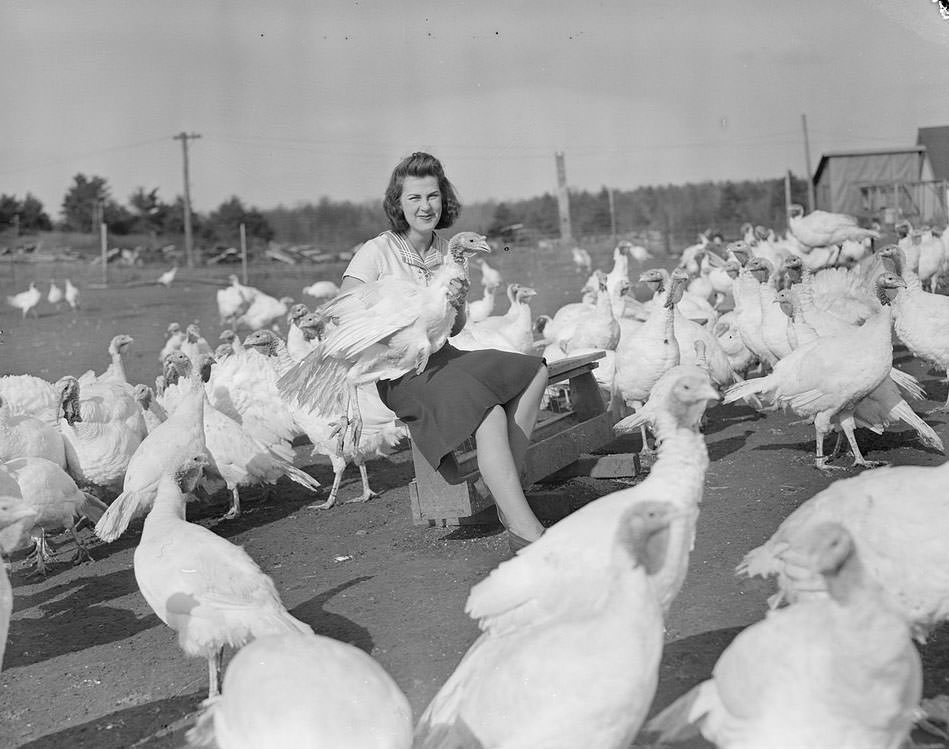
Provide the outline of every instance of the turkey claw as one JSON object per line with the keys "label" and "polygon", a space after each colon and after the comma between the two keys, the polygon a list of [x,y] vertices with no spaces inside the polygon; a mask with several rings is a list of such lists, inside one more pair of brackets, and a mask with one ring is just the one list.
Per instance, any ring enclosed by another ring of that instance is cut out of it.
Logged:
{"label": "turkey claw", "polygon": [[372,490],[369,491],[369,492],[349,500],[347,500],[347,503],[361,503],[366,502],[374,498],[381,496],[380,493]]}
{"label": "turkey claw", "polygon": [[825,471],[834,471],[847,470],[847,467],[843,466],[833,465],[828,464],[825,459],[819,459],[815,462],[815,466],[818,470]]}
{"label": "turkey claw", "polygon": [[870,469],[874,468],[885,467],[891,465],[889,462],[883,461],[872,461],[864,460],[863,462],[854,460],[853,467],[861,467]]}

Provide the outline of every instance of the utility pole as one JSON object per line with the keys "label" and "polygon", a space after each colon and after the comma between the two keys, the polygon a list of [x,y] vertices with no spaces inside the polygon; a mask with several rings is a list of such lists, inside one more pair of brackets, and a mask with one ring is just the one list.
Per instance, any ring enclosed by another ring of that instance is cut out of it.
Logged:
{"label": "utility pole", "polygon": [[558,203],[561,234],[561,239],[568,241],[572,241],[572,232],[569,207],[569,197],[567,185],[564,156],[564,152],[556,152],[555,155],[557,172],[558,190]]}
{"label": "utility pole", "polygon": [[790,206],[792,203],[792,174],[789,169],[785,175],[784,184],[785,208],[785,219],[788,215]]}
{"label": "utility pole", "polygon": [[194,264],[193,257],[193,244],[191,218],[189,175],[188,144],[189,140],[200,138],[200,134],[192,133],[188,134],[183,131],[172,138],[182,142],[184,191],[183,197],[184,209],[185,249],[186,253],[187,267],[192,268]]}
{"label": "utility pole", "polygon": [[102,264],[102,283],[103,287],[107,287],[108,283],[108,231],[106,222],[99,223],[100,243],[100,249]]}
{"label": "utility pole", "polygon": [[242,281],[244,285],[248,285],[247,245],[245,224],[242,222],[239,227],[242,265]]}
{"label": "utility pole", "polygon": [[808,193],[809,211],[816,210],[816,202],[811,163],[808,132],[806,114],[801,114],[804,139],[805,162]]}
{"label": "utility pole", "polygon": [[611,226],[611,240],[614,247],[617,243],[616,221],[615,210],[614,193],[612,187],[608,187],[608,196]]}

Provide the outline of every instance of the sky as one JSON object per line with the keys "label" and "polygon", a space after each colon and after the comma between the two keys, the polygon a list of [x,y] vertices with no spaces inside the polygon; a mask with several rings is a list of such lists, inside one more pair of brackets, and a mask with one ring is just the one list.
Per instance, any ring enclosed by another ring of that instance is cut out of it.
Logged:
{"label": "sky", "polygon": [[555,152],[562,152],[571,189],[631,189],[643,185],[781,177],[789,169],[801,176],[806,168],[802,115],[806,115],[812,171],[825,151],[914,146],[917,127],[949,125],[949,25],[932,0],[612,0],[579,2],[471,0],[250,1],[0,0],[0,194],[36,195],[55,219],[75,174],[104,177],[121,204],[136,188],[155,189],[167,203],[183,192],[182,147],[172,136],[184,132],[202,136],[189,142],[191,198],[196,211],[210,211],[235,194],[247,205],[263,209],[309,202],[380,199],[394,163],[415,149],[440,157],[463,202],[528,198],[557,190]]}

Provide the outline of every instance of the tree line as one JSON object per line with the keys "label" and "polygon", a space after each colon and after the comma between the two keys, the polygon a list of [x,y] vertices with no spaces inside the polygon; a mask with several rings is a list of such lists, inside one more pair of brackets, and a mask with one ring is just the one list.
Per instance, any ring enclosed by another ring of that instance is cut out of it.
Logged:
{"label": "tree line", "polygon": [[[0,195],[0,233],[14,229],[17,233],[27,234],[55,229],[68,232],[97,233],[101,222],[107,224],[111,235],[149,235],[156,238],[182,235],[184,231],[184,200],[179,195],[170,204],[161,199],[156,188],[149,190],[143,187],[136,188],[124,205],[114,198],[107,180],[100,176],[90,176],[80,173],[75,175],[62,200],[58,221],[53,222],[41,202],[29,193],[21,200],[14,195]],[[192,211],[192,229],[196,239],[207,244],[234,243],[243,222],[247,236],[267,241],[274,238],[274,232],[264,215],[256,208],[248,207],[235,195],[207,214]]]}
{"label": "tree line", "polygon": [[[569,191],[569,203],[573,236],[578,238],[644,232],[660,233],[668,242],[708,229],[733,237],[743,221],[783,229],[785,225],[785,180],[781,179],[691,183],[680,185],[649,186],[611,192],[605,186],[598,191]],[[208,213],[192,212],[192,229],[197,242],[234,245],[243,222],[248,238],[296,244],[312,244],[329,251],[347,250],[386,228],[381,201],[353,202],[321,198],[316,202],[263,210],[247,206],[235,195]],[[112,235],[144,234],[159,237],[179,236],[184,233],[182,196],[169,203],[161,199],[157,189],[136,188],[125,205],[113,198],[106,178],[76,174],[63,197],[58,219],[55,223],[35,196],[0,195],[0,232],[13,228],[20,233],[59,230],[90,233],[98,231],[99,222],[106,222]],[[466,205],[455,228],[481,231],[496,238],[517,229],[517,236],[535,239],[560,237],[560,221],[557,195],[549,193],[517,201],[488,201]],[[806,203],[807,180],[791,176],[791,202]]]}

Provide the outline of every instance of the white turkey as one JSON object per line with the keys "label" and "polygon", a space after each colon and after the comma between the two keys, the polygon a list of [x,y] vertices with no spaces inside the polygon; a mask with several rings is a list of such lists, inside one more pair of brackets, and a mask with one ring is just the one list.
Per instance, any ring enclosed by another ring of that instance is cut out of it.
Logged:
{"label": "white turkey", "polygon": [[551,576],[535,577],[530,565],[543,561],[521,554],[503,564],[471,591],[465,611],[478,621],[482,632],[423,713],[415,730],[415,748],[424,749],[447,747],[596,747],[600,749],[626,749],[635,737],[654,697],[663,645],[663,616],[654,581],[665,565],[674,507],[657,499],[630,506],[587,542],[595,544],[601,558],[591,567],[581,555]]}
{"label": "white turkey", "polygon": [[81,384],[75,377],[67,376],[60,379],[56,384],[60,394],[59,427],[64,439],[68,471],[83,490],[111,493],[121,487],[130,461],[148,432],[142,414],[128,383],[96,382]]}
{"label": "white turkey", "polygon": [[55,283],[55,279],[51,279],[47,298],[48,303],[55,306],[58,312],[64,297],[63,290]]}
{"label": "white turkey", "polygon": [[228,665],[220,695],[205,701],[195,725],[187,734],[190,746],[215,746],[221,749],[253,749],[261,747],[345,747],[349,749],[409,749],[412,745],[412,716],[408,700],[394,680],[377,661],[357,647],[326,636],[293,632],[288,634],[263,636],[240,649]]}
{"label": "white turkey", "polygon": [[65,281],[64,293],[67,302],[73,310],[80,309],[80,300],[81,294],[79,289],[72,284],[71,280],[67,278]]}
{"label": "white turkey", "polygon": [[45,537],[45,531],[66,529],[70,532],[77,547],[73,562],[93,561],[88,549],[79,538],[76,529],[76,523],[80,515],[94,523],[100,519],[107,506],[97,498],[79,489],[74,481],[61,467],[44,458],[24,457],[4,462],[0,468],[18,483],[23,501],[37,511],[29,532],[35,543],[34,557],[37,572],[44,575],[52,554]]}
{"label": "white turkey", "polygon": [[490,266],[483,258],[477,264],[481,271],[481,279],[482,285],[486,288],[492,288],[497,289],[502,285],[503,279],[499,271]]}
{"label": "white turkey", "polygon": [[234,329],[247,328],[253,331],[272,326],[279,319],[284,317],[289,312],[289,305],[293,304],[293,299],[289,297],[276,298],[259,291],[254,297],[249,306],[234,321]]}
{"label": "white turkey", "polygon": [[588,251],[582,248],[576,247],[572,249],[572,259],[578,273],[579,272],[583,272],[590,273],[592,269],[592,259]]}
{"label": "white turkey", "polygon": [[805,215],[803,207],[798,204],[792,204],[788,211],[788,224],[790,232],[804,245],[811,248],[824,247],[838,245],[847,240],[860,242],[867,238],[880,239],[880,231],[860,227],[852,216],[820,210],[815,210]]}
{"label": "white turkey", "polygon": [[432,352],[440,349],[451,333],[459,306],[463,303],[468,286],[467,273],[468,258],[491,251],[485,237],[472,232],[459,232],[450,239],[445,259],[427,287],[392,277],[385,277],[340,295],[322,308],[322,312],[336,322],[318,349],[283,376],[278,384],[283,393],[301,403],[312,404],[321,413],[339,413],[341,422],[348,424],[342,435],[358,444],[359,418],[355,387],[385,379],[396,379],[410,371],[423,372]]}
{"label": "white turkey", "polygon": [[182,330],[180,324],[176,322],[171,322],[166,329],[166,340],[159,354],[159,363],[163,362],[165,357],[171,352],[180,350],[182,345],[187,338],[187,334]]}
{"label": "white turkey", "polygon": [[727,391],[724,402],[728,403],[753,394],[765,395],[778,405],[788,406],[800,416],[813,417],[816,436],[816,466],[822,470],[828,466],[823,452],[823,438],[832,429],[832,420],[837,420],[846,436],[854,456],[854,465],[869,467],[877,464],[866,460],[861,453],[854,437],[854,404],[877,388],[890,374],[892,368],[891,309],[884,290],[907,285],[893,273],[882,273],[876,281],[882,308],[861,326],[840,335],[821,337],[798,348],[776,363],[771,374],[735,385]]}
{"label": "white turkey", "polygon": [[310,285],[303,288],[302,293],[314,297],[320,305],[339,294],[339,289],[338,285],[330,281],[317,281]]}
{"label": "white turkey", "polygon": [[915,720],[922,691],[922,666],[904,619],[888,605],[884,592],[867,571],[863,556],[847,529],[836,523],[824,523],[810,528],[802,538],[801,559],[830,594],[776,611],[742,631],[719,657],[710,679],[698,685],[650,721],[646,730],[660,733],[661,743],[684,740],[699,732],[721,749],[894,749],[904,745]]}
{"label": "white turkey", "polygon": [[773,606],[827,595],[827,585],[820,575],[802,563],[802,550],[811,531],[821,523],[836,522],[844,526],[852,537],[866,573],[880,585],[889,606],[900,612],[920,640],[949,617],[949,556],[944,541],[949,530],[949,461],[936,466],[890,466],[836,481],[803,503],[786,518],[766,542],[746,554],[738,568],[739,575],[774,577],[780,591],[768,601]]}
{"label": "white turkey", "polygon": [[216,300],[221,325],[233,325],[237,319],[247,308],[257,294],[257,289],[241,284],[236,274],[229,275],[230,285],[216,291]]}
{"label": "white turkey", "polygon": [[[209,402],[204,405],[204,431],[209,462],[208,472],[223,479],[231,495],[231,503],[224,519],[237,518],[241,513],[239,487],[275,483],[284,476],[313,492],[321,485],[308,474],[293,465],[294,452],[287,443],[266,444],[253,436],[237,421],[216,408]],[[160,403],[166,411],[173,414],[182,398],[187,398],[191,388],[200,383],[190,360],[181,351],[168,356],[164,371],[167,384]]]}
{"label": "white turkey", "polygon": [[14,308],[21,310],[23,320],[32,310],[34,317],[39,317],[36,308],[41,299],[42,295],[35,283],[31,281],[27,290],[7,297],[7,303]]}
{"label": "white turkey", "polygon": [[159,276],[156,283],[165,286],[166,288],[170,286],[176,277],[178,269],[178,265],[174,265],[173,267]]}
{"label": "white turkey", "polygon": [[203,453],[195,453],[180,460],[164,472],[158,482],[154,503],[145,521],[140,539],[133,556],[135,578],[143,597],[158,617],[178,634],[178,644],[188,656],[205,658],[209,666],[209,698],[218,694],[224,647],[229,646],[237,648],[256,637],[297,632],[310,635],[310,627],[287,613],[272,581],[243,549],[202,526],[188,522],[185,518],[186,495],[194,490],[207,460]]}

